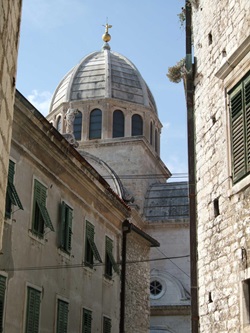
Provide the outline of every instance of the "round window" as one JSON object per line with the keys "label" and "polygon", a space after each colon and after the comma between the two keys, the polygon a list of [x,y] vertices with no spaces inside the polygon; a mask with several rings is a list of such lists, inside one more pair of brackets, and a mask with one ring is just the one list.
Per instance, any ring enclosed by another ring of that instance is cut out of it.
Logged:
{"label": "round window", "polygon": [[159,281],[155,280],[151,282],[150,285],[150,292],[152,296],[156,296],[160,294],[162,291],[163,287],[161,283]]}

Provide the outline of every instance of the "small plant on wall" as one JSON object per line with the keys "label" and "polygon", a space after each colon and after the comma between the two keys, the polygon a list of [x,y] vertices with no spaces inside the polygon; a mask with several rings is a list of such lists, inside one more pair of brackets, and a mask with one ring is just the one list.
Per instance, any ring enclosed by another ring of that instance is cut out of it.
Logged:
{"label": "small plant on wall", "polygon": [[179,83],[182,79],[183,78],[185,73],[186,73],[185,64],[185,58],[182,59],[176,63],[177,64],[173,66],[168,68],[168,73],[166,74],[170,81],[175,83]]}

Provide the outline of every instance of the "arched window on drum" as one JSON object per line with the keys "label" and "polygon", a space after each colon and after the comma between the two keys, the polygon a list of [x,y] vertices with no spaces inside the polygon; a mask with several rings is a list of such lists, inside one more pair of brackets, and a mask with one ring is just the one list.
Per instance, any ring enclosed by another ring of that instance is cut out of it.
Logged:
{"label": "arched window on drum", "polygon": [[156,128],[155,131],[155,150],[158,154],[158,132]]}
{"label": "arched window on drum", "polygon": [[124,115],[122,111],[118,110],[115,110],[113,114],[113,138],[120,137],[124,137]]}
{"label": "arched window on drum", "polygon": [[132,136],[144,135],[143,134],[143,121],[141,116],[137,114],[134,114],[132,117]]}
{"label": "arched window on drum", "polygon": [[82,130],[82,113],[80,112],[78,112],[75,116],[73,127],[74,134],[75,140],[81,140]]}
{"label": "arched window on drum", "polygon": [[152,146],[153,142],[153,124],[151,121],[150,126],[150,143]]}
{"label": "arched window on drum", "polygon": [[56,127],[57,131],[61,133],[62,131],[62,118],[60,115],[57,120]]}
{"label": "arched window on drum", "polygon": [[89,139],[99,139],[101,138],[102,130],[102,111],[99,109],[94,109],[90,114],[90,118],[89,135]]}

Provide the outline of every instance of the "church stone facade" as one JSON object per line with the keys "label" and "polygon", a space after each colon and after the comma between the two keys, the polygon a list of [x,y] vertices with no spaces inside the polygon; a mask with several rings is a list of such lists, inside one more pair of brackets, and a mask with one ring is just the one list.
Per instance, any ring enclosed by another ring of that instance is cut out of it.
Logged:
{"label": "church stone facade", "polygon": [[249,297],[250,285],[249,255],[250,243],[249,215],[250,207],[249,197],[250,181],[249,157],[250,151],[249,143],[250,81],[250,2],[246,0],[235,1],[231,0],[210,0],[189,1],[192,5],[192,26],[194,55],[195,59],[194,74],[194,107],[196,180],[197,202],[197,233],[198,300],[200,332],[223,333],[250,332],[250,301]]}

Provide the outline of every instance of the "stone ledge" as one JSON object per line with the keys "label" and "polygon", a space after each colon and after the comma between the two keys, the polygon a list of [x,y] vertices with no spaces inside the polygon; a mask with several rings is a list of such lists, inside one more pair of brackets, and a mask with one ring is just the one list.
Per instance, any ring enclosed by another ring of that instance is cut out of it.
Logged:
{"label": "stone ledge", "polygon": [[191,306],[189,305],[166,305],[162,306],[151,306],[150,309],[150,315],[153,316],[166,316],[166,315],[170,316],[170,315],[174,316],[179,315],[177,316],[184,315],[188,315],[188,317],[191,313]]}

